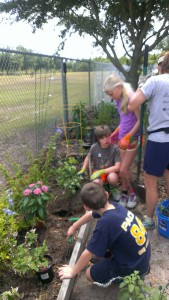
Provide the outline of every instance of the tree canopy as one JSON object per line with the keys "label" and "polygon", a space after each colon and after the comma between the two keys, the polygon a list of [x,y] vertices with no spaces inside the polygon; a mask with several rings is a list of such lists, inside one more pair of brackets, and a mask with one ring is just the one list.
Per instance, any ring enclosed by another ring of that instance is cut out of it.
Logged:
{"label": "tree canopy", "polygon": [[[138,77],[138,73],[143,60],[144,45],[149,44],[149,51],[152,51],[169,33],[169,0],[121,0],[117,1],[103,0],[71,0],[67,1],[63,0],[6,0],[0,3],[0,12],[5,12],[14,16],[16,21],[25,20],[32,24],[34,30],[41,27],[51,19],[56,19],[56,24],[63,26],[60,34],[63,39],[62,48],[68,34],[72,34],[77,31],[80,35],[87,34],[93,37],[94,41],[94,46],[100,46],[103,50],[107,57],[125,77],[127,81],[132,83],[136,88]],[[130,67],[126,70],[122,65],[118,57],[118,49],[115,48],[116,42],[120,36],[126,57],[131,61]],[[78,46],[80,52],[80,45],[76,45]]]}

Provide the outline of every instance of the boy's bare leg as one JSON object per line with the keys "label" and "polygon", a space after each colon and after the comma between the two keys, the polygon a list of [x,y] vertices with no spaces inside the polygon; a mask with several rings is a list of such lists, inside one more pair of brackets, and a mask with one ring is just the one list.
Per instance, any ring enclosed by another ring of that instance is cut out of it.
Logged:
{"label": "boy's bare leg", "polygon": [[110,173],[109,175],[108,173],[107,179],[109,184],[112,186],[116,187],[118,183],[119,179],[119,177],[117,173]]}
{"label": "boy's bare leg", "polygon": [[93,280],[90,275],[90,269],[89,267],[86,271],[86,277],[89,282],[93,282]]}

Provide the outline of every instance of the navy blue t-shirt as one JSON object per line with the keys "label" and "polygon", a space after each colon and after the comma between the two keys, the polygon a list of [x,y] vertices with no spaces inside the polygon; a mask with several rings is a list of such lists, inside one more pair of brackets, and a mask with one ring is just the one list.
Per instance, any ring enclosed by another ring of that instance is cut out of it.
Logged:
{"label": "navy blue t-shirt", "polygon": [[145,269],[145,265],[149,265],[150,255],[150,245],[148,235],[140,219],[131,212],[117,203],[113,203],[116,209],[106,210],[101,217],[97,213],[93,212],[93,218],[99,218],[92,236],[87,245],[87,250],[99,257],[104,257],[106,250],[110,250],[120,269],[127,268],[141,271]]}

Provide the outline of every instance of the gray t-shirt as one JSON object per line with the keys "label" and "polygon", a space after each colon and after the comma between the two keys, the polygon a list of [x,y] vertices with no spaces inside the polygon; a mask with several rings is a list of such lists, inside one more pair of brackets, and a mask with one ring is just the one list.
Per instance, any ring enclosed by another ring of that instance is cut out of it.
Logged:
{"label": "gray t-shirt", "polygon": [[[141,90],[146,98],[149,102],[149,123],[148,130],[151,131],[161,128],[164,128],[169,127],[169,74],[160,74],[162,75],[154,76],[150,77],[146,82],[141,89]],[[157,133],[153,133],[149,135],[149,140],[151,140],[157,142],[169,142],[169,135],[164,132],[159,132]]]}
{"label": "gray t-shirt", "polygon": [[118,146],[116,145],[111,144],[108,148],[101,148],[100,144],[98,143],[96,143],[92,145],[90,150],[89,152],[91,155],[92,169],[94,170],[98,170],[106,168],[116,165],[114,164],[121,161],[120,156],[120,152]]}

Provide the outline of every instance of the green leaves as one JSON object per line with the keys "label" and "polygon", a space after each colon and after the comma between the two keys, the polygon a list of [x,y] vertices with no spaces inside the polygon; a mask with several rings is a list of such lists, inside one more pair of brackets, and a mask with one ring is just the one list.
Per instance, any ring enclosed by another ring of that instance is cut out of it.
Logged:
{"label": "green leaves", "polygon": [[74,159],[65,158],[64,160],[59,162],[59,165],[55,171],[57,183],[58,186],[62,187],[71,195],[75,194],[77,189],[81,187],[81,176],[78,176],[76,166],[78,162]]}
{"label": "green leaves", "polygon": [[14,269],[18,274],[23,275],[32,271],[39,271],[40,268],[45,268],[48,264],[48,260],[43,256],[47,253],[48,249],[47,244],[46,246],[46,241],[44,240],[42,245],[38,247],[37,239],[38,235],[36,234],[34,230],[29,230],[26,234],[24,243],[21,244],[16,247],[13,251],[12,260],[12,264]]}
{"label": "green leaves", "polygon": [[140,278],[139,273],[138,271],[133,271],[135,272],[130,275],[126,276],[123,278],[123,282],[119,285],[120,291],[119,290],[118,300],[139,300],[143,299],[152,300],[167,300],[167,295],[166,291],[168,287],[169,284],[165,286],[155,287],[145,285],[144,281]]}

